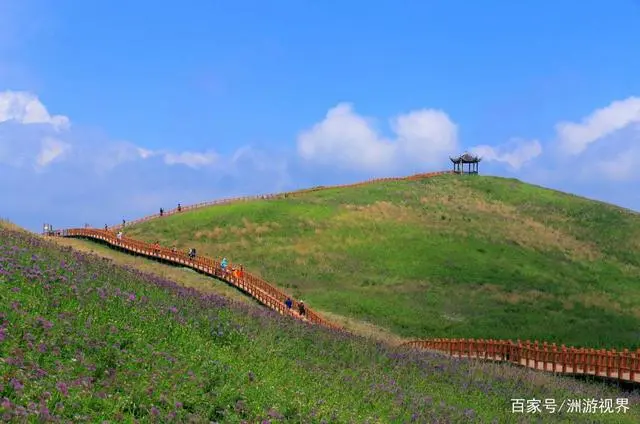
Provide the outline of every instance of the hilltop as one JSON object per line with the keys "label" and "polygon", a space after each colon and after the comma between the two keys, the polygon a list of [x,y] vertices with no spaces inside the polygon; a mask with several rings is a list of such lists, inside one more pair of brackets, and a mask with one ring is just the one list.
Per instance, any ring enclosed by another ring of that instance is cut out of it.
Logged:
{"label": "hilltop", "polygon": [[208,207],[152,220],[127,228],[127,236],[182,249],[196,247],[201,255],[229,258],[306,301],[335,320],[345,317],[371,323],[405,337],[457,337],[535,339],[589,347],[635,347],[640,329],[640,218],[638,214],[610,205],[508,179],[494,177],[445,175],[423,180],[382,182],[353,188],[328,189],[285,199],[261,200]]}
{"label": "hilltop", "polygon": [[[0,327],[0,375],[5,376],[0,387],[0,416],[6,422],[101,422],[105,420],[121,422],[303,422],[307,423],[474,422],[494,422],[530,421],[531,415],[513,416],[508,399],[603,399],[630,397],[628,413],[598,414],[599,422],[638,422],[637,396],[600,385],[589,384],[508,366],[455,360],[427,352],[407,351],[284,318],[264,308],[242,304],[214,294],[207,295],[140,271],[116,266],[109,260],[57,246],[51,242],[0,226],[0,286]],[[539,422],[592,422],[594,416],[564,412],[538,414]]]}

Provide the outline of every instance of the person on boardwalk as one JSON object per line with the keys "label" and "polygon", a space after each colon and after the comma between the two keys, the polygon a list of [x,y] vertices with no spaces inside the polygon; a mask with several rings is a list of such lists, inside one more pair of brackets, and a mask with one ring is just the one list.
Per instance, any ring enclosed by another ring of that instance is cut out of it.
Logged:
{"label": "person on boardwalk", "polygon": [[122,227],[124,228],[126,226],[126,222],[124,218],[122,221]]}
{"label": "person on boardwalk", "polygon": [[109,225],[105,224],[104,229],[106,231],[108,231],[108,226]]}
{"label": "person on boardwalk", "polygon": [[287,309],[291,309],[293,304],[293,302],[291,298],[289,297],[287,297],[286,301],[285,299],[285,304],[287,308]]}
{"label": "person on boardwalk", "polygon": [[179,202],[177,208],[178,212],[181,212],[182,208],[181,209],[181,205]]}
{"label": "person on boardwalk", "polygon": [[303,301],[301,300],[298,305],[299,314],[304,317],[306,314],[306,309]]}
{"label": "person on boardwalk", "polygon": [[159,241],[156,241],[154,244],[154,252],[157,254],[161,253],[160,252],[160,246]]}
{"label": "person on boardwalk", "polygon": [[238,271],[238,277],[241,281],[243,279],[244,275],[244,269],[243,265],[240,265],[240,269]]}
{"label": "person on boardwalk", "polygon": [[196,250],[195,248],[191,248],[189,251],[189,255],[190,259],[194,260],[196,257]]}
{"label": "person on boardwalk", "polygon": [[123,234],[122,231],[119,231],[116,236],[118,241],[121,241],[122,239]]}
{"label": "person on boardwalk", "polygon": [[239,277],[239,270],[233,266],[231,274],[234,280],[237,281],[238,281]]}
{"label": "person on boardwalk", "polygon": [[177,247],[174,245],[172,248],[172,253],[177,253]]}
{"label": "person on boardwalk", "polygon": [[163,208],[160,208],[159,213],[160,217],[162,217],[164,213],[164,212]]}
{"label": "person on boardwalk", "polygon": [[222,269],[226,271],[226,270],[228,263],[227,259],[228,258],[224,257],[221,262],[220,265]]}

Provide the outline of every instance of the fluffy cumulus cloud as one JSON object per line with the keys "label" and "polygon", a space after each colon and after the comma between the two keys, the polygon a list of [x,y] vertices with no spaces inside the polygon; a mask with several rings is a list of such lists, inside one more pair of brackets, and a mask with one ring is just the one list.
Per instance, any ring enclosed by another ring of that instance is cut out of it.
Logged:
{"label": "fluffy cumulus cloud", "polygon": [[61,115],[50,115],[46,108],[34,94],[23,92],[6,91],[0,94],[0,123],[10,121],[14,121],[21,124],[48,124],[56,131],[67,129],[70,124],[69,118]]}
{"label": "fluffy cumulus cloud", "polygon": [[123,140],[114,140],[103,134],[72,124],[68,117],[51,113],[37,96],[29,92],[0,91],[0,190],[4,195],[0,206],[0,217],[10,218],[20,224],[36,231],[43,220],[64,226],[87,222],[100,225],[153,212],[160,206],[171,207],[178,202],[188,204],[223,196],[238,195],[282,189],[287,180],[285,163],[248,146],[240,149],[228,157],[222,157],[213,150],[189,151],[151,150]]}
{"label": "fluffy cumulus cloud", "polygon": [[556,156],[554,164],[560,169],[571,169],[576,176],[583,180],[604,180],[618,183],[628,181],[628,182],[640,180],[640,97],[630,97],[625,99],[612,102],[608,105],[597,109],[585,116],[578,122],[563,121],[556,125],[556,138],[553,145]]}
{"label": "fluffy cumulus cloud", "polygon": [[166,165],[181,165],[196,169],[208,166],[216,163],[218,156],[214,151],[200,152],[188,152],[154,151],[142,148],[126,141],[117,141],[87,133],[81,129],[72,132],[70,119],[63,115],[52,115],[38,97],[28,92],[5,91],[0,93],[0,162],[15,167],[32,167],[40,170],[56,162],[73,161],[77,164],[82,163],[97,171],[107,171],[125,162],[159,157]]}
{"label": "fluffy cumulus cloud", "polygon": [[515,172],[522,178],[545,184],[565,183],[576,184],[586,187],[591,184],[608,182],[612,184],[629,183],[640,180],[640,97],[630,97],[625,99],[614,101],[607,105],[596,109],[574,122],[564,120],[555,124],[555,136],[548,140],[530,140],[515,138],[503,144],[474,146],[470,150],[482,157],[484,161],[505,165],[508,171]]}
{"label": "fluffy cumulus cloud", "polygon": [[596,110],[584,118],[579,123],[567,122],[561,122],[556,125],[560,147],[564,152],[573,155],[577,155],[583,152],[591,144],[627,127],[632,124],[640,122],[640,97],[630,97],[623,100],[615,101],[603,108]]}
{"label": "fluffy cumulus cloud", "polygon": [[[374,119],[359,115],[350,103],[342,103],[330,109],[317,123],[298,133],[295,150],[267,151],[245,146],[228,155],[221,155],[214,150],[198,151],[153,150],[72,124],[67,116],[53,113],[32,93],[6,91],[0,94],[0,191],[3,195],[0,214],[36,231],[44,220],[60,227],[78,225],[86,222],[100,226],[154,212],[160,207],[173,207],[178,201],[187,204],[227,196],[265,193],[321,184],[332,184],[384,175],[398,175],[441,169],[448,164],[448,155],[467,149],[483,157],[484,170],[499,175],[507,171],[521,179],[634,207],[628,185],[640,179],[640,136],[637,98],[629,98],[593,112],[578,122],[562,122],[558,124],[556,137],[550,141],[516,138],[494,145],[479,145],[465,148],[458,139],[458,127],[444,111],[433,109],[414,110],[389,118],[387,136]],[[602,193],[620,193],[620,198],[593,194],[588,187],[613,181],[617,191],[607,189]]]}
{"label": "fluffy cumulus cloud", "polygon": [[391,118],[390,125],[395,137],[385,137],[376,126],[374,120],[357,114],[350,103],[341,103],[329,110],[323,120],[299,134],[297,141],[297,149],[300,156],[305,160],[313,163],[336,166],[344,169],[373,170],[395,170],[408,163],[420,163],[427,166],[442,162],[448,154],[457,149],[457,126],[443,111],[429,109],[419,110]]}

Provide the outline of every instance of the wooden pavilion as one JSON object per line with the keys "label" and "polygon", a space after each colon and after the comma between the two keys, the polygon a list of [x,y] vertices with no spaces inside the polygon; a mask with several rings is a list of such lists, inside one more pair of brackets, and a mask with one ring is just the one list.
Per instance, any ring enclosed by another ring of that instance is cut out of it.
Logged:
{"label": "wooden pavilion", "polygon": [[[450,159],[453,164],[453,171],[458,174],[478,174],[478,163],[482,160],[479,156],[475,155],[466,152],[458,157],[450,157]],[[467,164],[467,170],[465,173],[465,164]]]}

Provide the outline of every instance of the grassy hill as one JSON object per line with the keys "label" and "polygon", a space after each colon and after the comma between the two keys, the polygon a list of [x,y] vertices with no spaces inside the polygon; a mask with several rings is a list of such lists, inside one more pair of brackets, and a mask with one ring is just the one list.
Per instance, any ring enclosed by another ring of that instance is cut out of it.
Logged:
{"label": "grassy hill", "polygon": [[640,216],[613,206],[503,178],[447,175],[420,181],[387,182],[354,188],[332,189],[286,199],[250,202],[211,207],[154,220],[127,228],[126,235],[183,249],[195,246],[201,254],[244,264],[247,268],[324,311],[377,324],[402,336],[429,337],[528,338],[595,347],[636,347],[640,333]]}
{"label": "grassy hill", "polygon": [[[597,414],[597,422],[626,423],[639,422],[638,396],[608,388],[503,365],[452,360],[425,352],[409,352],[291,320],[259,307],[234,302],[214,294],[207,295],[148,274],[120,267],[105,259],[71,250],[0,225],[0,402],[2,422],[189,422],[196,423],[287,422],[310,423],[481,422],[530,422],[532,415],[512,415],[509,398],[563,399],[630,397],[628,414]],[[585,414],[544,412],[538,422],[592,422],[596,416]]]}

